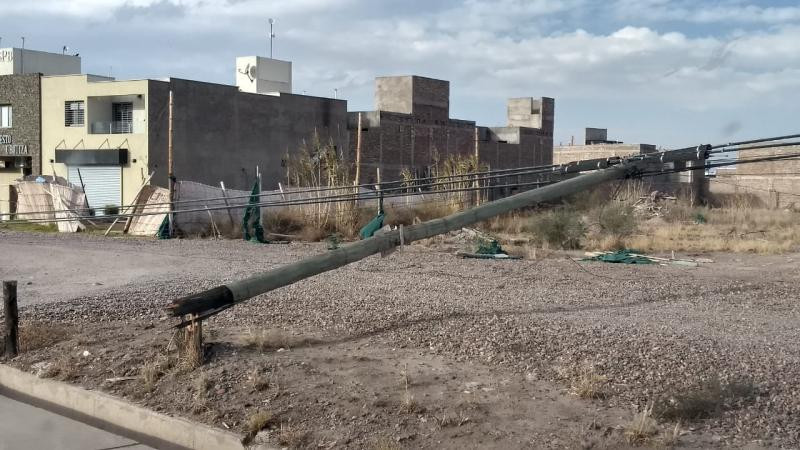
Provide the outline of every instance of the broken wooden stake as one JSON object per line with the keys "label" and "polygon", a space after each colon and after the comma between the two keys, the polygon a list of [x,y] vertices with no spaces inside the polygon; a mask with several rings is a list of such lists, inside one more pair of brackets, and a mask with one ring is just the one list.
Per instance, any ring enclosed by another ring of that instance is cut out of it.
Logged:
{"label": "broken wooden stake", "polygon": [[4,352],[7,357],[13,357],[17,356],[19,347],[18,324],[17,286],[17,281],[3,281],[3,293],[5,322],[4,345]]}

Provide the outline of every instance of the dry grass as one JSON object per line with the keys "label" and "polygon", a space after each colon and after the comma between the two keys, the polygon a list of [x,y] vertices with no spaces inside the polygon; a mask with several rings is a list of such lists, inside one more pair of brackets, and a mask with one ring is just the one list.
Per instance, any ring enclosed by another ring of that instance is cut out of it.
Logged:
{"label": "dry grass", "polygon": [[284,447],[293,448],[300,448],[305,446],[309,439],[309,432],[287,424],[281,424],[280,429],[278,432],[277,439],[278,444]]}
{"label": "dry grass", "polygon": [[19,330],[19,336],[20,352],[25,352],[49,347],[70,337],[70,330],[66,327],[57,324],[44,322],[21,322]]}
{"label": "dry grass", "polygon": [[652,441],[653,438],[658,432],[656,421],[652,418],[653,404],[645,406],[643,410],[635,415],[631,423],[624,427],[624,436],[627,442],[632,445],[644,445]]}
{"label": "dry grass", "polygon": [[284,331],[279,329],[271,329],[255,330],[248,328],[247,332],[243,337],[243,341],[245,345],[262,351],[284,348],[288,348],[300,342],[288,334]]}
{"label": "dry grass", "polygon": [[382,436],[376,440],[372,447],[375,450],[399,450],[403,448],[403,447],[390,437],[386,436]]}
{"label": "dry grass", "polygon": [[76,362],[73,358],[67,355],[64,355],[52,363],[42,374],[42,378],[56,378],[64,381],[68,381],[74,379],[78,376],[79,372]]}
{"label": "dry grass", "polygon": [[588,399],[593,399],[604,398],[606,394],[605,390],[608,379],[606,376],[598,373],[593,365],[586,365],[578,371],[577,376],[574,377],[571,388],[571,392],[581,398]]}
{"label": "dry grass", "polygon": [[271,384],[270,379],[257,368],[254,368],[248,377],[248,379],[251,383],[253,388],[258,392],[263,391],[269,388]]}
{"label": "dry grass", "polygon": [[254,435],[268,426],[274,421],[275,417],[273,413],[266,411],[260,410],[248,417],[245,426],[245,430],[250,434]]}
{"label": "dry grass", "polygon": [[716,416],[726,409],[732,408],[738,404],[750,401],[755,397],[757,390],[754,384],[748,380],[735,381],[722,384],[718,378],[713,378],[692,389],[662,398],[655,405],[656,412],[659,417],[669,420],[679,420],[691,421],[704,419]]}

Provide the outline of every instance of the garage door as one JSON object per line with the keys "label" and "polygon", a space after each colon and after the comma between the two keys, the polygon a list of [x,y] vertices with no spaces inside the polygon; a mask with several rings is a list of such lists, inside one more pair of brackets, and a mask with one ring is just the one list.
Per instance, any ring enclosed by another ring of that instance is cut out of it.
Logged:
{"label": "garage door", "polygon": [[81,180],[78,174],[78,168],[85,187],[85,191],[90,207],[94,209],[97,215],[102,215],[104,206],[109,205],[121,205],[121,166],[68,166],[68,181],[77,186],[81,186]]}

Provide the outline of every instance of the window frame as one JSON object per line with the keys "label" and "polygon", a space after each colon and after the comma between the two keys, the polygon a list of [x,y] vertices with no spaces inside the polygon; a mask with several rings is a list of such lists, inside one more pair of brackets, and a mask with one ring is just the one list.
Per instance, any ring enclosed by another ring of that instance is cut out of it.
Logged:
{"label": "window frame", "polygon": [[[73,128],[84,127],[86,123],[86,115],[85,100],[66,100],[64,104],[64,112],[65,114],[64,119],[65,127]],[[81,120],[79,124],[75,120],[75,111],[79,111],[81,112],[80,116]],[[80,105],[80,108],[72,109],[69,105],[76,104]]]}
{"label": "window frame", "polygon": [[[13,105],[9,104],[0,104],[0,129],[8,129],[13,128]],[[3,117],[4,117],[3,113],[4,109],[8,111],[7,118],[7,124],[3,124]]]}

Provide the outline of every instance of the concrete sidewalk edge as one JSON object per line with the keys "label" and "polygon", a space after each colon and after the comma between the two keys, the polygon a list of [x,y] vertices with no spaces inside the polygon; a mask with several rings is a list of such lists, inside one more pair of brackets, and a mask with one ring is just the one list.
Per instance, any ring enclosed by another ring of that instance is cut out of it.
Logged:
{"label": "concrete sidewalk edge", "polygon": [[[242,444],[238,435],[184,419],[169,416],[137,406],[102,392],[86,390],[75,386],[47,379],[42,379],[34,375],[0,363],[0,395],[19,400],[113,433],[128,437],[146,445],[160,449],[177,450],[240,450],[245,448]],[[271,448],[264,446],[250,448],[265,450]]]}

